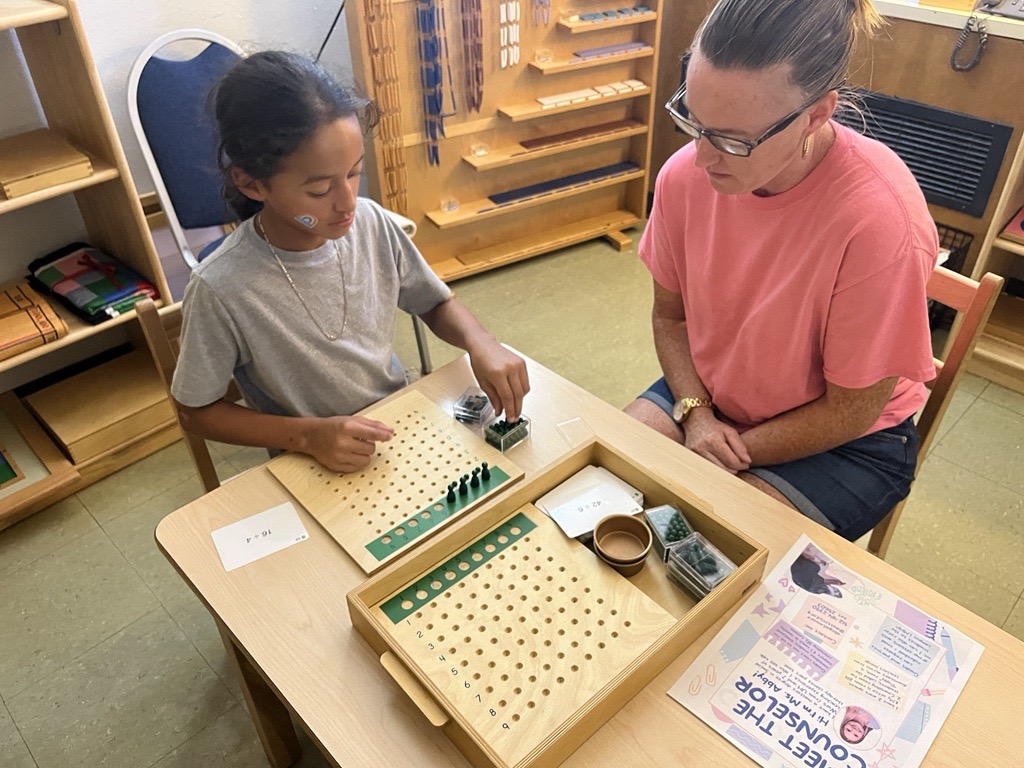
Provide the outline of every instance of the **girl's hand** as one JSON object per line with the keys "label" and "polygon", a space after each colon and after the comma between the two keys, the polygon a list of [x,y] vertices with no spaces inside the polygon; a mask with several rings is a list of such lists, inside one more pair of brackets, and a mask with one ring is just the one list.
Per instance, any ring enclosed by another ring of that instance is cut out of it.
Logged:
{"label": "girl's hand", "polygon": [[518,420],[522,413],[523,399],[530,389],[526,364],[522,358],[503,347],[496,339],[490,337],[478,345],[473,345],[469,350],[471,367],[480,386],[487,396],[495,410],[495,414],[499,415],[504,411],[506,419],[511,422]]}
{"label": "girl's hand", "polygon": [[684,446],[726,470],[734,474],[749,468],[751,459],[749,453],[738,432],[730,426],[718,420],[710,408],[701,407],[692,410],[684,425]]}
{"label": "girl's hand", "polygon": [[342,473],[359,472],[367,467],[376,451],[376,443],[390,440],[394,434],[394,430],[381,422],[359,416],[337,416],[314,420],[305,451],[330,470]]}

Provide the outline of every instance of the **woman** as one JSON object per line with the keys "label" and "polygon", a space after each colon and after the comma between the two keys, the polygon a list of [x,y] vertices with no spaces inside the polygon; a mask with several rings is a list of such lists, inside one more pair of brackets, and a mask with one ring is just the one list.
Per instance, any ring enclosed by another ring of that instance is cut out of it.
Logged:
{"label": "woman", "polygon": [[654,277],[653,334],[664,377],[627,408],[630,414],[846,538],[856,539],[876,525],[909,491],[915,468],[917,435],[911,418],[927,398],[924,383],[934,377],[924,290],[938,253],[937,233],[920,190],[906,166],[890,149],[832,121],[849,68],[851,50],[858,33],[870,33],[881,21],[868,0],[721,0],[696,32],[685,82],[667,106],[676,124],[695,140],[674,155],[659,174],[653,210],[639,252]]}

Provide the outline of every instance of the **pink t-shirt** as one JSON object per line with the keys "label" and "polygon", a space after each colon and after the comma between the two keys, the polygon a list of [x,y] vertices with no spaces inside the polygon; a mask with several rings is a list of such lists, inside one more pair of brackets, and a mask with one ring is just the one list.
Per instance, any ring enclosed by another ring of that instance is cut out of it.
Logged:
{"label": "pink t-shirt", "polygon": [[922,193],[906,165],[884,145],[833,122],[838,137],[824,160],[795,187],[775,196],[725,195],[712,190],[705,173],[694,165],[694,142],[672,155],[658,176],[653,209],[638,252],[660,287],[682,295],[690,347],[696,370],[721,414],[743,430],[823,396],[826,381],[845,388],[866,388],[891,375],[900,377],[889,403],[868,433],[896,425],[915,413],[927,398],[924,383],[935,376],[928,324],[925,286],[938,257],[938,236]]}

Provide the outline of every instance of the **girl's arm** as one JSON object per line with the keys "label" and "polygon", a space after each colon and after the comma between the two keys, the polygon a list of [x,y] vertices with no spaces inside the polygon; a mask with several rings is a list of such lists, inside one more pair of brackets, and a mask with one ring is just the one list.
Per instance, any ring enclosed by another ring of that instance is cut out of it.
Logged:
{"label": "girl's arm", "polygon": [[390,440],[395,431],[383,423],[360,416],[338,416],[326,418],[305,418],[265,414],[222,400],[206,406],[195,408],[175,402],[180,422],[184,430],[204,438],[241,445],[296,451],[310,455],[332,471],[347,473],[362,470],[367,466],[375,452],[377,442]]}
{"label": "girl's arm", "polygon": [[515,421],[521,416],[523,399],[530,389],[526,365],[522,358],[502,346],[496,338],[486,331],[471,313],[456,298],[451,298],[423,314],[421,318],[438,338],[469,353],[471,366],[479,384],[493,405],[496,415],[505,412],[507,421]]}

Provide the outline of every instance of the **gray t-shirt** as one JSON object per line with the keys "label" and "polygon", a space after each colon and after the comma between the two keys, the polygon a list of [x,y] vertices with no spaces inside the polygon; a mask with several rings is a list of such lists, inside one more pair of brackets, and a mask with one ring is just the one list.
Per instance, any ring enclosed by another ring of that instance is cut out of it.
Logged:
{"label": "gray t-shirt", "polygon": [[451,297],[448,287],[435,275],[411,241],[375,202],[360,198],[351,229],[336,242],[341,264],[331,241],[310,253],[276,250],[306,304],[324,330],[335,336],[345,322],[343,335],[330,341],[313,321],[264,241],[256,234],[252,218],[242,223],[192,274],[184,296],[181,348],[171,390],[177,402],[199,408],[223,398],[233,376],[250,406],[264,413],[294,416],[350,415],[405,386],[405,375],[392,350],[396,307],[419,316]]}

